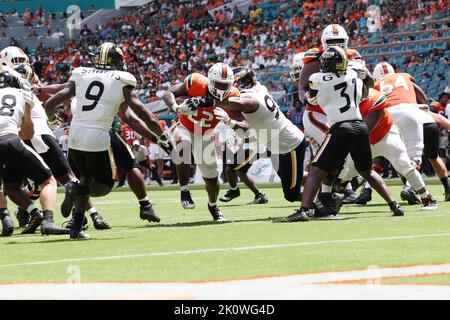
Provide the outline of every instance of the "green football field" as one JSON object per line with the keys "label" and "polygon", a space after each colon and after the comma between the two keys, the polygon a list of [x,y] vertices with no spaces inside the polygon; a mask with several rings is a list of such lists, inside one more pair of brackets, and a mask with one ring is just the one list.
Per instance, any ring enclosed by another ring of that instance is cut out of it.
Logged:
{"label": "green football field", "polygon": [[[90,220],[88,232],[93,239],[86,241],[70,241],[67,236],[20,235],[18,228],[12,237],[0,238],[1,257],[0,262],[0,283],[65,282],[75,269],[79,271],[80,282],[102,282],[191,281],[224,280],[345,270],[365,269],[372,266],[380,267],[445,264],[450,263],[450,203],[444,203],[441,185],[431,185],[430,190],[440,201],[438,211],[422,211],[419,206],[404,206],[406,213],[405,217],[391,217],[388,207],[376,195],[371,203],[366,206],[346,205],[335,219],[316,220],[304,223],[277,223],[276,219],[290,214],[297,206],[285,201],[278,185],[268,185],[262,189],[269,196],[269,203],[264,205],[245,205],[253,197],[250,191],[242,189],[241,197],[220,206],[227,219],[226,223],[213,223],[206,207],[206,192],[202,189],[192,191],[197,207],[193,210],[183,210],[179,202],[179,192],[169,187],[150,187],[150,195],[162,220],[160,224],[152,224],[139,220],[137,202],[130,191],[116,191],[105,197],[94,199],[96,208],[111,225],[111,230],[95,231]],[[405,283],[450,283],[449,273],[443,272],[432,276],[410,276],[403,279]],[[389,186],[395,197],[399,198],[400,186]],[[400,283],[402,278],[382,280],[387,283]],[[57,214],[57,222],[61,224],[65,220]],[[59,202],[63,195],[58,194]]]}

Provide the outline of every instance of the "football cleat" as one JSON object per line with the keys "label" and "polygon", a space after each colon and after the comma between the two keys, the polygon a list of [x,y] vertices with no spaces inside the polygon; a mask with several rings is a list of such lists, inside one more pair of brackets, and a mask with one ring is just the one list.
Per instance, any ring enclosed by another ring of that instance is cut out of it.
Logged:
{"label": "football cleat", "polygon": [[18,220],[20,229],[21,228],[24,228],[28,223],[30,219],[30,214],[25,210],[19,207],[17,207],[15,211],[15,215],[17,220]]}
{"label": "football cleat", "polygon": [[49,221],[44,219],[41,224],[40,230],[42,235],[60,235],[69,234],[70,229],[60,227],[56,225],[53,221]]}
{"label": "football cleat", "polygon": [[420,205],[421,203],[421,202],[417,196],[415,191],[410,187],[406,187],[406,185],[401,192],[400,195],[401,199],[408,202],[408,205]]}
{"label": "football cleat", "polygon": [[257,193],[259,194],[255,195],[255,199],[252,201],[247,204],[264,204],[268,203],[268,199],[266,195],[261,193]]}
{"label": "football cleat", "polygon": [[[14,231],[14,225],[9,213],[8,214],[4,214],[1,216],[2,230],[1,234],[0,235],[1,236],[3,237],[12,236],[12,235]],[[8,211],[6,210],[5,210],[6,212]]]}
{"label": "football cleat", "polygon": [[355,203],[356,199],[357,199],[357,195],[355,191],[353,190],[344,190],[343,194],[343,198],[342,203],[345,204],[351,204]]}
{"label": "football cleat", "polygon": [[218,199],[222,202],[229,202],[234,199],[240,196],[240,191],[238,187],[236,190],[229,189],[224,196],[223,196]]}
{"label": "football cleat", "polygon": [[29,222],[24,228],[22,232],[22,234],[34,234],[39,226],[40,226],[43,220],[43,216],[42,212],[37,209],[34,209],[31,214],[31,218]]}
{"label": "football cleat", "polygon": [[140,212],[140,218],[143,220],[147,220],[150,222],[160,222],[161,219],[160,218],[156,213],[153,208],[152,204],[149,204],[149,205],[142,207],[141,205]]}
{"label": "football cleat", "polygon": [[372,189],[368,188],[363,188],[363,189],[360,194],[355,201],[356,204],[359,204],[364,205],[371,201],[372,199]]}
{"label": "football cleat", "polygon": [[320,207],[321,216],[332,215],[337,215],[342,205],[344,196],[342,194],[336,193],[319,193],[315,202],[315,204],[319,209]]}
{"label": "football cleat", "polygon": [[70,231],[70,239],[75,240],[89,240],[90,238],[90,237],[87,233],[82,230],[78,230],[72,229]]}
{"label": "football cleat", "polygon": [[189,190],[185,191],[181,191],[181,203],[184,209],[193,209],[195,208],[195,204],[193,200],[192,199],[191,194]]}
{"label": "football cleat", "polygon": [[434,210],[438,209],[438,205],[436,200],[430,193],[427,197],[423,198],[422,199],[423,210]]}
{"label": "football cleat", "polygon": [[111,229],[111,227],[109,225],[103,218],[99,213],[95,212],[90,215],[92,219],[94,227],[97,230],[102,230]]}
{"label": "football cleat", "polygon": [[448,191],[445,191],[444,197],[444,201],[450,201],[450,190],[446,190]]}
{"label": "football cleat", "polygon": [[[72,229],[72,227],[74,223],[74,219],[72,218],[71,220],[64,222],[62,226],[65,228],[70,229]],[[82,230],[87,230],[88,226],[88,221],[86,217],[84,217],[83,221]]]}
{"label": "football cleat", "polygon": [[404,216],[404,212],[401,206],[395,201],[393,201],[393,202],[389,204],[389,206],[391,210],[393,216]]}
{"label": "football cleat", "polygon": [[301,208],[300,209],[296,209],[293,214],[290,215],[281,219],[280,221],[283,222],[306,222],[310,220],[310,218],[308,214],[308,210]]}
{"label": "football cleat", "polygon": [[225,220],[225,218],[223,214],[220,210],[217,205],[215,206],[210,206],[208,203],[208,209],[210,213],[213,218],[214,221],[219,222],[224,222]]}
{"label": "football cleat", "polygon": [[63,201],[61,205],[61,212],[63,216],[63,217],[67,218],[70,214],[74,205],[76,199],[78,186],[79,186],[79,182],[73,181],[69,181],[65,186],[65,196]]}

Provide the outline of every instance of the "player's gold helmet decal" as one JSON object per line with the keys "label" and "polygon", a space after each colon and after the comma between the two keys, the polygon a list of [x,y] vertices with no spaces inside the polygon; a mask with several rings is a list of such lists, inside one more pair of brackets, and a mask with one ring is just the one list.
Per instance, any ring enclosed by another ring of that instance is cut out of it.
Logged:
{"label": "player's gold helmet decal", "polygon": [[96,51],[94,60],[94,64],[96,68],[103,69],[114,70],[114,69],[123,71],[126,70],[126,64],[124,56],[122,50],[113,43],[107,42],[99,46]]}

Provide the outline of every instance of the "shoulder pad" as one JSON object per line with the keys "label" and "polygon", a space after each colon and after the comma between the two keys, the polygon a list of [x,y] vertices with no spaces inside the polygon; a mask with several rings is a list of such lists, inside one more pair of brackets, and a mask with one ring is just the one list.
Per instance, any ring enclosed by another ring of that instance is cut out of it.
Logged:
{"label": "shoulder pad", "polygon": [[313,49],[309,49],[305,54],[303,58],[303,61],[304,65],[305,65],[311,62],[319,59],[321,55],[321,50],[318,48],[311,48]]}
{"label": "shoulder pad", "polygon": [[129,85],[133,87],[136,87],[137,83],[136,77],[130,73],[128,72],[122,71],[121,70],[119,74],[120,76],[120,80],[126,84],[127,85]]}
{"label": "shoulder pad", "polygon": [[73,69],[71,75],[69,79],[69,81],[73,81],[76,82],[81,79],[82,74],[85,72],[85,68],[81,67],[76,67],[78,68]]}
{"label": "shoulder pad", "polygon": [[347,52],[348,60],[356,60],[361,59],[362,61],[362,57],[361,55],[357,50],[353,49],[348,49]]}

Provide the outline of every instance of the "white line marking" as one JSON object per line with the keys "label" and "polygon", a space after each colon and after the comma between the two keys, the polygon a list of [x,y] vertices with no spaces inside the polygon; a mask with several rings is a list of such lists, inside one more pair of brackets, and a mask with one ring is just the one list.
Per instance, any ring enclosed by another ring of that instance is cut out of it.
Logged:
{"label": "white line marking", "polygon": [[[381,284],[382,279],[392,277],[412,277],[425,275],[450,274],[450,263],[439,265],[424,265],[380,268],[372,267],[361,270],[350,270],[281,276],[194,283],[186,282],[166,282],[118,283],[114,282],[66,284],[62,283],[52,284],[39,283],[33,284],[0,284],[0,299],[85,299],[212,299],[222,300],[235,299],[271,300],[286,299],[336,299],[393,299],[448,299],[450,295],[450,285],[397,285]],[[335,281],[353,281],[368,280],[359,284],[336,284]]]}
{"label": "white line marking", "polygon": [[113,260],[148,257],[181,255],[186,255],[221,252],[229,252],[255,250],[262,249],[272,249],[294,247],[311,246],[327,244],[348,243],[379,241],[390,241],[421,238],[444,237],[450,237],[450,233],[442,233],[438,234],[408,235],[389,237],[365,238],[356,239],[330,240],[311,242],[288,243],[284,244],[277,244],[253,246],[248,246],[229,248],[221,248],[199,249],[165,252],[159,252],[136,254],[110,256],[83,258],[79,258],[39,261],[0,265],[0,269],[3,268],[27,266],[66,263],[79,262],[94,261]]}

